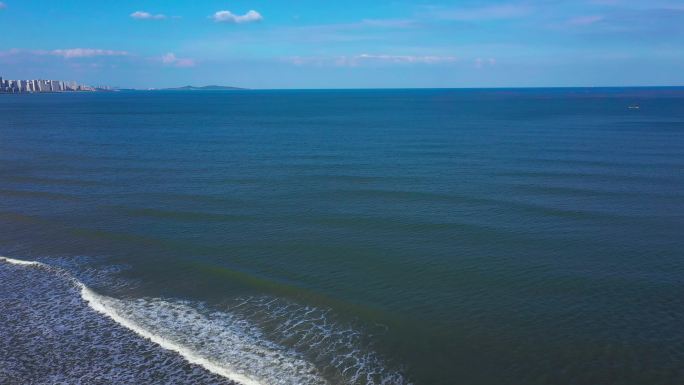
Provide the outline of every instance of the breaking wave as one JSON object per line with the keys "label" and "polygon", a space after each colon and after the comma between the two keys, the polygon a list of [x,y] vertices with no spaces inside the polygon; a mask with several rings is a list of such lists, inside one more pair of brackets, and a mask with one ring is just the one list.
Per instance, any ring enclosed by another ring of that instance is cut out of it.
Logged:
{"label": "breaking wave", "polygon": [[[9,296],[8,304],[17,304],[18,298],[12,298],[12,294],[25,290],[35,297],[47,295],[38,307],[44,306],[40,316],[53,317],[47,313],[53,312],[65,318],[51,323],[68,323],[98,314],[126,329],[128,335],[114,338],[119,343],[126,338],[140,340],[137,344],[151,343],[164,349],[150,354],[150,347],[145,348],[145,357],[131,368],[130,373],[151,370],[150,366],[158,365],[153,369],[165,373],[154,376],[167,376],[177,383],[216,383],[216,377],[245,385],[280,384],[284,385],[363,384],[410,384],[399,371],[389,369],[379,354],[373,351],[367,335],[342,322],[336,321],[329,310],[301,305],[270,297],[249,297],[233,299],[219,310],[199,302],[153,298],[121,299],[99,294],[64,268],[37,261],[27,261],[0,257],[0,261],[16,266],[19,270],[33,270],[49,277],[27,276],[17,278],[16,274],[6,274],[0,269],[2,296]],[[7,373],[0,372],[0,378],[19,380],[28,365],[13,357],[0,356],[0,362],[9,361]],[[203,369],[191,371],[167,355],[173,351],[187,362]],[[114,346],[128,353],[122,355],[122,362],[134,356],[130,350],[141,350],[138,345],[120,347]],[[77,314],[63,314],[78,308],[79,303],[89,308]],[[120,335],[120,331],[107,330],[105,340],[112,340],[110,333]],[[120,374],[109,374],[119,382],[125,382]],[[50,381],[55,381],[65,374],[53,373]],[[0,340],[15,338],[0,333]],[[79,336],[81,340],[93,340],[91,336]],[[4,334],[16,333],[11,327]],[[49,283],[48,280],[58,280],[61,284]],[[92,333],[92,328],[85,328],[84,333]],[[29,341],[23,344],[31,348],[33,342]],[[26,319],[34,319],[39,315],[33,314]],[[6,314],[13,309],[2,309]],[[81,301],[73,300],[77,295]],[[16,309],[26,310],[24,306]]]}

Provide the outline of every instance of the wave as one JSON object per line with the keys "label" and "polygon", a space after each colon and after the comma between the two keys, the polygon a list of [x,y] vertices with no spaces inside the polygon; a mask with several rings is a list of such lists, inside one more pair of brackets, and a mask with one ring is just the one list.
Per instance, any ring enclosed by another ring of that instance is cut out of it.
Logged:
{"label": "wave", "polygon": [[71,274],[68,270],[47,263],[0,257],[0,261],[27,268],[43,269],[65,278],[80,296],[81,300],[91,309],[122,327],[168,351],[174,352],[190,363],[201,367],[214,374],[243,385],[289,384],[313,385],[336,384],[410,384],[398,371],[388,370],[379,355],[362,344],[363,334],[350,327],[344,327],[331,319],[327,310],[299,305],[268,297],[251,297],[235,299],[227,307],[227,311],[218,311],[198,302],[153,298],[121,299],[99,294]]}

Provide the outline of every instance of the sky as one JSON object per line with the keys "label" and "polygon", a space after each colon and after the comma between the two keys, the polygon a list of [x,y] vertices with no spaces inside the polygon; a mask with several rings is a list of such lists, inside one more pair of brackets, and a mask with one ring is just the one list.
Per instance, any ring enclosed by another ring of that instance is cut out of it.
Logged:
{"label": "sky", "polygon": [[313,0],[0,0],[0,76],[10,79],[46,78],[122,87],[147,88],[216,84],[253,88],[375,88],[601,86],[684,85],[684,0],[373,0],[320,1]]}

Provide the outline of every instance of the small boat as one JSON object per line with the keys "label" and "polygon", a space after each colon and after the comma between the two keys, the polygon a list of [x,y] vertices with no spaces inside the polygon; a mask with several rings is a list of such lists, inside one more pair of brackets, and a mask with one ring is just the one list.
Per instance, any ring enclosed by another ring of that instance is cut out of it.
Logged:
{"label": "small boat", "polygon": [[631,105],[627,107],[629,108],[628,109],[636,110],[640,109],[640,106],[638,105]]}

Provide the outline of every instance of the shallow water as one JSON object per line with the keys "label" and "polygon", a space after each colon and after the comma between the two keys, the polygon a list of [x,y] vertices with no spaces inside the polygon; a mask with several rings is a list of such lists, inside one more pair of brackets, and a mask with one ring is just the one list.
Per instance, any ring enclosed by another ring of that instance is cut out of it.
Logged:
{"label": "shallow water", "polygon": [[[0,104],[0,254],[18,260],[41,261],[41,266],[0,263],[0,344],[13,347],[0,353],[0,382],[96,382],[135,382],[213,383],[230,380],[266,384],[533,384],[562,383],[678,384],[684,382],[683,355],[684,236],[684,89],[413,90],[337,91],[142,92],[2,96]],[[76,350],[78,360],[61,353]],[[83,297],[83,286],[95,297]]]}

